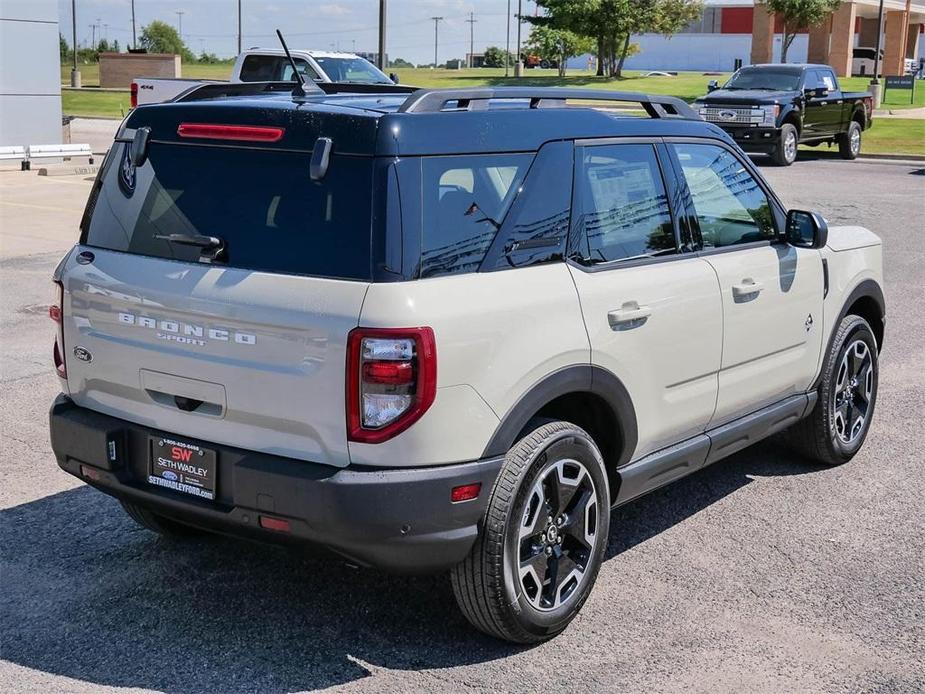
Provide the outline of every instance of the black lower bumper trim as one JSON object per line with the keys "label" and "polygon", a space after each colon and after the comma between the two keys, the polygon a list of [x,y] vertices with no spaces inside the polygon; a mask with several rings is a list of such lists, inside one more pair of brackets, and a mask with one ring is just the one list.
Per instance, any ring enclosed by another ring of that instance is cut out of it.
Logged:
{"label": "black lower bumper trim", "polygon": [[[368,469],[340,468],[234,448],[194,439],[190,442],[217,451],[218,465],[216,502],[208,502],[147,483],[148,437],[171,435],[81,407],[62,394],[55,400],[50,413],[51,444],[60,467],[109,495],[147,507],[166,517],[216,532],[268,541],[313,543],[323,545],[358,563],[402,573],[422,573],[446,570],[463,559],[475,541],[493,484],[504,459],[497,458],[459,464],[417,468]],[[473,501],[453,504],[449,498],[453,486],[481,482],[481,494]],[[261,514],[289,520],[290,533],[262,529],[259,524]],[[92,466],[92,476],[81,473],[81,466]]]}

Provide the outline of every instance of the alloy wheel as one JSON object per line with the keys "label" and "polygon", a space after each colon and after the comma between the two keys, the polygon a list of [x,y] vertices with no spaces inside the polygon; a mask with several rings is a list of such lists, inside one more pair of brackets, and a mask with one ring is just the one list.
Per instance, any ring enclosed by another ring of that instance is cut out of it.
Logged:
{"label": "alloy wheel", "polygon": [[873,392],[873,358],[865,341],[856,340],[849,345],[843,356],[837,371],[832,406],[832,418],[834,433],[842,443],[849,445],[854,443],[864,432],[870,409]]}
{"label": "alloy wheel", "polygon": [[787,135],[784,142],[784,151],[787,161],[791,161],[795,160],[797,152],[797,139],[795,133],[791,131]]}
{"label": "alloy wheel", "polygon": [[598,529],[599,513],[595,483],[583,464],[573,459],[562,459],[542,471],[529,494],[519,530],[518,576],[521,590],[533,607],[541,611],[550,611],[560,607],[577,594],[586,577],[593,552]]}
{"label": "alloy wheel", "polygon": [[853,155],[857,155],[860,149],[861,137],[860,130],[857,128],[852,128],[850,135],[850,139],[849,143],[851,152]]}

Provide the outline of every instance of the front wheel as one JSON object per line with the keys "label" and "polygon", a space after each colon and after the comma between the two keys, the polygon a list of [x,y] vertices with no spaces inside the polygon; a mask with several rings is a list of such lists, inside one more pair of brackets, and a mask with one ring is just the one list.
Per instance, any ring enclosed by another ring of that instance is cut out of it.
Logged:
{"label": "front wheel", "polygon": [[787,123],[782,126],[778,142],[772,156],[773,161],[778,165],[783,166],[788,166],[794,163],[797,157],[798,139],[798,130],[791,124]]}
{"label": "front wheel", "polygon": [[843,159],[852,160],[857,158],[860,152],[861,146],[861,128],[858,122],[852,121],[849,125],[847,132],[839,135],[838,140],[839,154]]}
{"label": "front wheel", "polygon": [[608,538],[610,501],[603,459],[592,438],[580,428],[564,421],[539,424],[510,450],[493,488],[482,530],[468,557],[451,571],[451,580],[456,600],[467,619],[479,630],[501,639],[518,643],[534,643],[548,639],[563,631],[580,610],[591,591],[602,562]]}

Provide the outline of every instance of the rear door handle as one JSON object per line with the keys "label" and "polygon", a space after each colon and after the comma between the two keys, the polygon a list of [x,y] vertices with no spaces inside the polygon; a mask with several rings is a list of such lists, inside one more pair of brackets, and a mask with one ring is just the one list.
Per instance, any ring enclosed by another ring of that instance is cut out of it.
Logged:
{"label": "rear door handle", "polygon": [[744,278],[741,283],[733,285],[732,288],[733,296],[738,298],[760,293],[764,287],[763,283],[755,281],[750,278]]}
{"label": "rear door handle", "polygon": [[636,327],[644,322],[652,313],[651,307],[645,306],[639,306],[637,302],[632,301],[624,303],[620,309],[610,311],[607,315],[609,324],[612,329],[621,329],[629,327]]}

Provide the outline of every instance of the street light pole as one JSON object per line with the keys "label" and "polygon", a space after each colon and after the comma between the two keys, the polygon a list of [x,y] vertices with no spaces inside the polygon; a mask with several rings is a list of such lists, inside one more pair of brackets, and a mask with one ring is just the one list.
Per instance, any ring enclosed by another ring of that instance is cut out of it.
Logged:
{"label": "street light pole", "polygon": [[522,0],[518,0],[517,25],[517,51],[515,67],[515,77],[520,77],[522,74],[523,66],[521,60],[521,36],[522,14]]}
{"label": "street light pole", "polygon": [[883,14],[884,14],[884,0],[880,0],[878,9],[877,28],[877,37],[874,60],[874,71],[873,78],[870,83],[870,90],[873,96],[873,108],[879,108],[881,103],[881,89],[879,80],[880,64],[880,57],[882,42]]}
{"label": "street light pole", "polygon": [[136,30],[135,7],[135,0],[131,0],[132,31],[132,48],[137,50]]}
{"label": "street light pole", "polygon": [[511,8],[511,0],[508,0],[507,5],[507,21],[506,44],[504,60],[505,66],[505,77],[509,77],[510,38],[510,30]]}
{"label": "street light pole", "polygon": [[383,71],[388,67],[386,57],[386,32],[387,10],[387,4],[386,0],[379,0],[379,26],[378,49],[378,54],[377,67]]}
{"label": "street light pole", "polygon": [[174,12],[178,17],[178,34],[182,42],[182,17],[185,12],[180,10]]}
{"label": "street light pole", "polygon": [[239,55],[242,51],[242,4],[241,0],[237,0],[237,52]]}
{"label": "street light pole", "polygon": [[443,17],[433,17],[431,18],[435,23],[435,36],[434,59],[434,69],[436,69],[438,64],[438,30],[439,22],[443,20]]}
{"label": "street light pole", "polygon": [[81,87],[81,76],[78,67],[77,27],[76,10],[76,0],[72,0],[72,39],[73,61],[73,65],[71,73],[71,87],[77,88]]}

